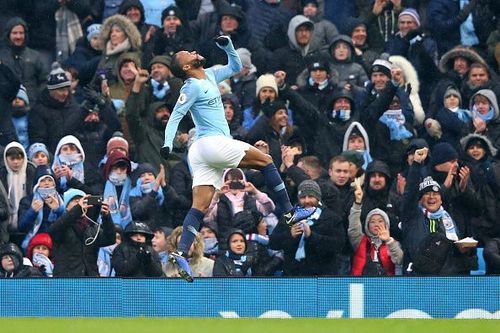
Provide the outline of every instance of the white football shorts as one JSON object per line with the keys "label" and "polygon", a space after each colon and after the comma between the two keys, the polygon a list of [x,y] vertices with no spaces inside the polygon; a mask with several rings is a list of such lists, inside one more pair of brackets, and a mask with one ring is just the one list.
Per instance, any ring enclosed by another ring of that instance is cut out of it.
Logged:
{"label": "white football shorts", "polygon": [[207,136],[196,140],[189,149],[188,158],[191,169],[193,180],[192,187],[203,185],[213,185],[216,189],[220,189],[223,183],[222,177],[225,169],[238,167],[241,161],[251,146],[247,143],[223,136]]}

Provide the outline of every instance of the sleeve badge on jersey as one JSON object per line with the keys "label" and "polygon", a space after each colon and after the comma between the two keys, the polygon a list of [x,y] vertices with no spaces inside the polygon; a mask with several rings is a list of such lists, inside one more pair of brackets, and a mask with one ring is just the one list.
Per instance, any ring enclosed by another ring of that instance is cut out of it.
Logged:
{"label": "sleeve badge on jersey", "polygon": [[183,104],[187,101],[187,95],[183,93],[182,92],[179,96],[178,101],[178,103]]}

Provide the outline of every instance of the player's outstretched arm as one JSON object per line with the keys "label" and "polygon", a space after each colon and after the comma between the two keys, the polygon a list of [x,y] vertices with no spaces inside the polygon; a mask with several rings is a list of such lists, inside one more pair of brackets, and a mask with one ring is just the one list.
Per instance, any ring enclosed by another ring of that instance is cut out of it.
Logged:
{"label": "player's outstretched arm", "polygon": [[233,44],[229,36],[224,35],[220,35],[214,39],[217,46],[225,51],[228,56],[228,64],[222,67],[215,70],[214,71],[215,78],[217,82],[220,82],[231,77],[231,76],[240,72],[242,68],[242,64],[238,54],[234,48]]}

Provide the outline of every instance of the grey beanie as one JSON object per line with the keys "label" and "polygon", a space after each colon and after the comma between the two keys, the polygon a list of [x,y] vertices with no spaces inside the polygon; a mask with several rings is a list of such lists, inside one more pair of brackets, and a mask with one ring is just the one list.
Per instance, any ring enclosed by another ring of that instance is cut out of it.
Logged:
{"label": "grey beanie", "polygon": [[376,235],[371,234],[368,227],[369,221],[373,215],[380,215],[383,219],[388,230],[390,227],[390,220],[386,212],[378,208],[375,208],[368,212],[368,213],[365,219],[365,233],[370,237],[376,237]]}
{"label": "grey beanie", "polygon": [[303,180],[298,187],[298,198],[301,198],[305,196],[310,195],[318,199],[319,200],[321,200],[321,196],[322,196],[320,187],[319,186],[315,181],[311,180]]}
{"label": "grey beanie", "polygon": [[449,86],[445,92],[443,100],[445,100],[448,96],[452,95],[456,96],[459,100],[459,107],[462,103],[462,98],[460,93],[454,86]]}

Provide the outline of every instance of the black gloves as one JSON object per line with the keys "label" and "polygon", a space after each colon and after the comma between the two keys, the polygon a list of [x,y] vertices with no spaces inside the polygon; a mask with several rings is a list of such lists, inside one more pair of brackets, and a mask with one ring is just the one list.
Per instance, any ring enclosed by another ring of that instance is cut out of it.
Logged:
{"label": "black gloves", "polygon": [[170,152],[170,148],[165,146],[166,147],[161,147],[160,151],[160,155],[163,159],[168,160],[168,159]]}
{"label": "black gloves", "polygon": [[138,260],[143,262],[147,261],[151,259],[151,252],[144,248],[145,247],[140,247],[139,250],[136,255]]}
{"label": "black gloves", "polygon": [[220,47],[224,47],[228,45],[230,40],[229,36],[221,35],[216,37],[215,36],[214,40]]}
{"label": "black gloves", "polygon": [[84,92],[84,95],[85,99],[99,106],[103,106],[106,102],[105,98],[98,92],[87,86],[83,88]]}

